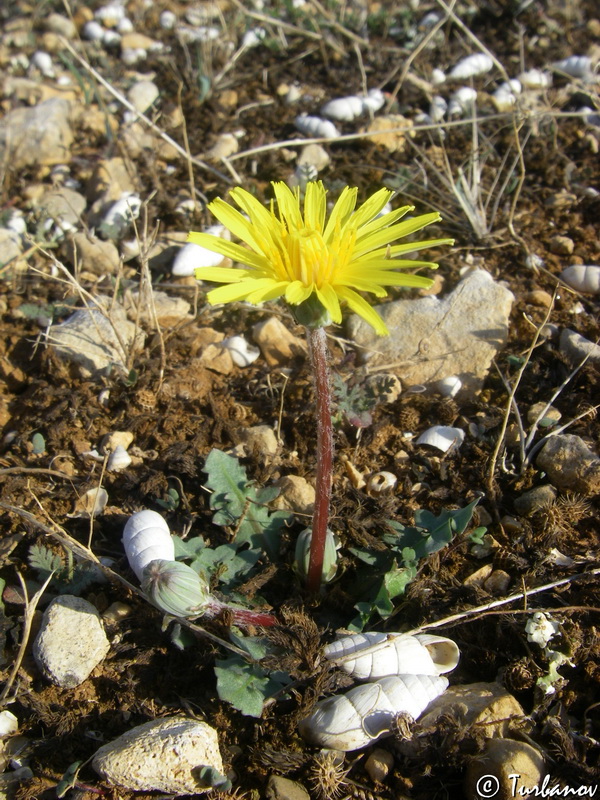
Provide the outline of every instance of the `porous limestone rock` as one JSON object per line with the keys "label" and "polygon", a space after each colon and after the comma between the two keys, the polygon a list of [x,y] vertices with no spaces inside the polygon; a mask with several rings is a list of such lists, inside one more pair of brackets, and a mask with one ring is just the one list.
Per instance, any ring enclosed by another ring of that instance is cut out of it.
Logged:
{"label": "porous limestone rock", "polygon": [[375,307],[390,330],[390,337],[378,337],[369,324],[356,314],[348,319],[349,336],[358,346],[360,355],[373,367],[385,365],[388,372],[394,372],[402,381],[404,387],[419,385],[430,386],[449,376],[458,376],[462,382],[461,391],[465,397],[476,394],[480,389],[494,357],[507,340],[509,318],[514,296],[508,289],[498,283],[484,270],[474,270],[465,276],[451,293],[442,299],[432,296],[408,300],[399,300]]}
{"label": "porous limestone rock", "polygon": [[219,748],[217,732],[204,722],[181,715],[156,719],[138,726],[125,733],[115,740],[102,746],[96,753],[92,762],[93,769],[108,782],[135,791],[159,791],[163,793],[178,795],[193,795],[205,792],[211,788],[202,780],[201,773],[203,767],[208,767],[222,774],[223,766]]}

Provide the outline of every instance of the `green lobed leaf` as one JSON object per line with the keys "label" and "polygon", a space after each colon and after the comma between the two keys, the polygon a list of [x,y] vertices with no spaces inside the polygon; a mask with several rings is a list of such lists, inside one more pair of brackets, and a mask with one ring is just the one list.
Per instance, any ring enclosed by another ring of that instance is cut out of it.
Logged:
{"label": "green lobed leaf", "polygon": [[231,704],[245,716],[260,717],[267,694],[269,683],[269,678],[261,668],[254,664],[250,664],[239,656],[232,656],[226,659],[216,661],[215,672],[217,679],[217,691],[220,699]]}

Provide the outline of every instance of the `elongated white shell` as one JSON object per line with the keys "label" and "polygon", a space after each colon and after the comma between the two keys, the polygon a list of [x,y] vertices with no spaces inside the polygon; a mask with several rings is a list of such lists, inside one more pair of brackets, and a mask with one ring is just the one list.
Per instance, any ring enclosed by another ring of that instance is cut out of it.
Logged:
{"label": "elongated white shell", "polygon": [[436,448],[444,452],[448,452],[451,448],[456,449],[463,443],[465,435],[463,430],[455,427],[435,425],[424,432],[417,439],[416,444],[425,444]]}
{"label": "elongated white shell", "polygon": [[433,122],[438,122],[442,120],[448,109],[448,105],[445,99],[441,95],[437,95],[432,98],[429,111],[429,116]]}
{"label": "elongated white shell", "polygon": [[466,57],[459,61],[451,71],[448,77],[457,80],[463,80],[483,74],[491,70],[493,66],[493,61],[486,53],[477,53]]}
{"label": "elongated white shell", "polygon": [[299,729],[303,737],[315,745],[346,751],[354,750],[365,747],[380,737],[389,734],[394,717],[400,713],[406,713],[417,719],[432,701],[444,692],[448,685],[447,679],[439,676],[405,675],[386,678],[356,687],[345,694],[327,698],[317,703],[310,715],[299,723]]}
{"label": "elongated white shell", "polygon": [[573,55],[555,63],[553,66],[555,70],[565,73],[572,77],[579,78],[583,78],[589,76],[592,70],[592,62],[590,57],[581,55]]}
{"label": "elongated white shell", "polygon": [[[178,277],[185,277],[193,275],[196,268],[218,266],[224,261],[225,257],[223,254],[215,252],[193,242],[189,242],[182,247],[177,253],[173,262],[171,269],[172,274]],[[203,232],[220,238],[229,239],[229,232],[221,225],[216,225],[205,228]]]}
{"label": "elongated white shell", "polygon": [[311,116],[304,114],[300,114],[295,120],[296,128],[301,132],[316,138],[336,138],[340,135],[338,130],[332,122],[315,116]]}
{"label": "elongated white shell", "polygon": [[561,271],[560,278],[572,288],[583,293],[596,294],[600,294],[600,266],[590,265],[572,265]]}
{"label": "elongated white shell", "polygon": [[321,114],[330,119],[341,121],[351,121],[363,114],[365,110],[363,99],[357,96],[349,96],[332,100],[324,104],[321,109]]}
{"label": "elongated white shell", "polygon": [[443,637],[424,635],[413,636],[397,633],[368,632],[342,637],[323,648],[323,652],[326,657],[334,662],[343,670],[359,680],[374,680],[389,676],[414,674],[436,676],[454,669],[459,659],[459,650],[454,642]]}
{"label": "elongated white shell", "polygon": [[123,544],[128,561],[132,570],[141,582],[144,569],[151,561],[157,560],[174,561],[174,543],[167,524],[161,515],[151,510],[143,510],[132,515],[126,523],[123,533]]}

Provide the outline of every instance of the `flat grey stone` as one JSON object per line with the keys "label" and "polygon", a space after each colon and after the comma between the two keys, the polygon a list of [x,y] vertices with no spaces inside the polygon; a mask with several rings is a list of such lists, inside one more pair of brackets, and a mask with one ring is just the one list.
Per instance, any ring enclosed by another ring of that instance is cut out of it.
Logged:
{"label": "flat grey stone", "polygon": [[70,158],[70,149],[74,138],[70,120],[71,108],[70,102],[62,98],[51,98],[31,108],[19,108],[8,113],[0,122],[0,161],[14,170],[37,165],[53,165],[67,162]]}
{"label": "flat grey stone", "polygon": [[53,600],[45,611],[40,629],[33,646],[33,655],[38,666],[44,675],[53,683],[63,688],[72,688],[82,683],[107,654],[110,646],[97,610],[92,604],[79,597],[68,595],[62,595]]}
{"label": "flat grey stone", "polygon": [[564,355],[573,366],[579,365],[587,355],[590,362],[600,362],[600,345],[589,340],[571,329],[566,328],[561,332],[559,346],[560,352]]}
{"label": "flat grey stone", "polygon": [[514,297],[510,291],[498,283],[484,270],[474,270],[461,280],[452,293],[442,299],[432,296],[411,300],[399,300],[374,307],[384,320],[390,331],[389,337],[378,337],[370,325],[355,314],[348,319],[349,337],[356,342],[370,366],[384,367],[398,376],[405,387],[424,385],[434,390],[433,384],[449,376],[458,376],[462,382],[461,395],[475,395],[481,388],[493,359],[507,341],[509,317]]}
{"label": "flat grey stone", "polygon": [[[126,373],[128,356],[132,350],[136,351],[142,347],[144,342],[144,335],[135,324],[127,320],[125,312],[120,306],[110,307],[109,303],[97,297],[97,306],[78,310],[62,323],[51,327],[48,333],[48,343],[59,357],[76,364],[82,377],[90,377],[99,373],[109,373],[113,368]],[[100,302],[104,302],[104,306],[100,308]]]}
{"label": "flat grey stone", "polygon": [[156,719],[133,728],[115,740],[101,747],[96,753],[92,762],[93,769],[110,783],[138,791],[159,791],[163,793],[179,795],[196,795],[210,790],[201,778],[202,767],[210,767],[223,775],[223,766],[219,749],[217,732],[205,722],[192,719],[181,714],[176,716]]}
{"label": "flat grey stone", "polygon": [[600,492],[600,459],[579,436],[568,434],[563,434],[550,437],[536,458],[536,466],[545,471],[551,483],[558,489],[571,490],[587,496]]}
{"label": "flat grey stone", "polygon": [[279,775],[270,775],[266,790],[266,794],[267,800],[309,800],[310,796],[308,792],[304,786],[297,782]]}
{"label": "flat grey stone", "polygon": [[546,485],[538,486],[524,493],[515,499],[514,504],[515,509],[520,516],[527,516],[541,510],[549,509],[554,503],[557,495],[556,489],[551,485]]}
{"label": "flat grey stone", "polygon": [[39,203],[39,208],[41,212],[51,219],[64,231],[71,230],[80,225],[81,218],[86,208],[86,199],[79,193],[67,187],[63,187],[57,190],[52,190],[43,195]]}

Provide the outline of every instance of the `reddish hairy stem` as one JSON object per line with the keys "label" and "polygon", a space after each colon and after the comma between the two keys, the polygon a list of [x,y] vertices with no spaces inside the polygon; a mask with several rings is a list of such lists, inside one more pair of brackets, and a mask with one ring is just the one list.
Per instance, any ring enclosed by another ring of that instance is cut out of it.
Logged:
{"label": "reddish hairy stem", "polygon": [[203,615],[212,618],[226,612],[232,615],[234,624],[241,627],[245,627],[250,625],[268,627],[278,624],[278,620],[274,615],[264,612],[257,611],[229,605],[211,597],[208,604],[203,610]]}
{"label": "reddish hairy stem", "polygon": [[307,328],[307,335],[313,372],[315,381],[317,432],[317,458],[316,495],[312,526],[312,533],[309,564],[307,576],[307,587],[310,592],[315,594],[319,591],[322,581],[323,565],[331,495],[333,459],[333,435],[331,415],[331,393],[328,362],[328,350],[325,329],[320,327],[313,329]]}

